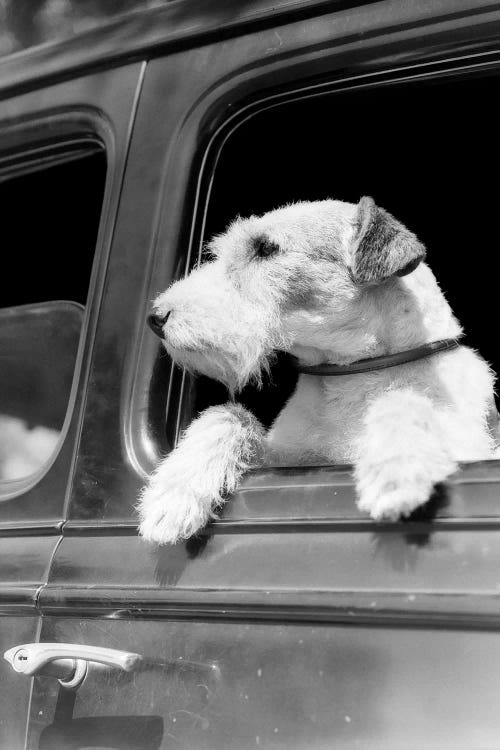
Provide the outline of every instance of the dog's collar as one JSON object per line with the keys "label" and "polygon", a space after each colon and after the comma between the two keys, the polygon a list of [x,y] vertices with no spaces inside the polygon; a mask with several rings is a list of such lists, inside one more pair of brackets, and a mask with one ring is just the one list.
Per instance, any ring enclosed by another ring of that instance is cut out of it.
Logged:
{"label": "dog's collar", "polygon": [[336,376],[363,373],[387,368],[411,362],[442,352],[454,349],[459,346],[462,335],[452,339],[446,339],[428,343],[418,347],[391,354],[359,360],[346,365],[329,364],[309,365],[300,364],[297,358],[293,357],[295,369],[300,373],[324,376]]}

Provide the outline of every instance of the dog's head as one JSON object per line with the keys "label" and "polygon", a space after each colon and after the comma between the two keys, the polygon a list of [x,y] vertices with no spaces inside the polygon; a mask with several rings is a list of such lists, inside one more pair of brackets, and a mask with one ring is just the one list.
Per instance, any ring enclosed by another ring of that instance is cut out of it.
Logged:
{"label": "dog's head", "polygon": [[413,271],[425,255],[425,249],[413,234],[369,198],[362,198],[358,205],[332,200],[298,203],[269,212],[262,216],[234,220],[225,233],[214,238],[208,246],[213,258],[170,287],[155,300],[152,324],[173,359],[180,364],[226,383],[234,391],[253,378],[258,381],[275,349],[297,352],[304,348],[337,352],[341,357],[350,357],[349,343],[363,325],[361,299],[367,288]]}

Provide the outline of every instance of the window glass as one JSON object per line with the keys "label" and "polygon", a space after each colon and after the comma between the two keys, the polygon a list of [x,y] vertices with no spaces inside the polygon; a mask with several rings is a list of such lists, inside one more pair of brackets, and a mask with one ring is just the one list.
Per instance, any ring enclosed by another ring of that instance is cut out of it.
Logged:
{"label": "window glass", "polygon": [[2,253],[5,263],[0,279],[0,485],[15,482],[43,471],[55,454],[68,406],[91,271],[102,203],[106,168],[105,154],[102,149],[90,146],[73,150],[54,149],[52,158],[45,148],[38,160],[31,151],[29,160],[0,160],[0,197],[2,208]]}

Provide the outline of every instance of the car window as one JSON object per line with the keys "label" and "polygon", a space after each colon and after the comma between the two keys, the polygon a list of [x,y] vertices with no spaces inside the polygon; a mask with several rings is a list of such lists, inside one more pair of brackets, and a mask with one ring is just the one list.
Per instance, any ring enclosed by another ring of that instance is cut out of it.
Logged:
{"label": "car window", "polygon": [[[500,354],[495,338],[490,335],[490,322],[496,318],[496,275],[486,273],[488,249],[492,247],[494,223],[488,219],[496,214],[496,193],[490,188],[497,172],[496,131],[489,111],[498,87],[497,76],[459,76],[454,79],[439,79],[341,91],[319,96],[298,98],[262,110],[249,117],[226,138],[216,161],[206,216],[204,242],[223,231],[236,216],[257,215],[286,204],[304,200],[339,199],[355,203],[366,194],[412,229],[428,248],[427,260],[466,333],[468,345],[478,349],[496,372],[500,372]],[[278,356],[262,388],[249,386],[237,397],[267,425],[277,416],[295,386],[296,376],[286,357]],[[224,402],[229,397],[224,387],[204,377],[189,380],[178,424],[186,426],[194,414],[210,405]],[[472,255],[482,247],[480,263]],[[472,301],[471,291],[481,289]]]}
{"label": "car window", "polygon": [[43,472],[56,454],[68,407],[97,235],[105,180],[106,162],[104,150],[96,145],[74,145],[70,148],[54,147],[0,160],[0,195],[2,206],[2,252],[8,260],[8,273],[3,273],[0,282],[0,496],[9,497],[22,480]]}

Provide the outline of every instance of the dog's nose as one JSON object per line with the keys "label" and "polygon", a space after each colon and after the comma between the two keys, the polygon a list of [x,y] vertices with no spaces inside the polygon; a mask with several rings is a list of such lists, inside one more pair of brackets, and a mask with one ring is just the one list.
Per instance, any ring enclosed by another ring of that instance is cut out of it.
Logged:
{"label": "dog's nose", "polygon": [[147,319],[148,324],[154,333],[161,338],[163,338],[163,327],[166,323],[170,315],[171,310],[162,317],[154,314],[150,314]]}

